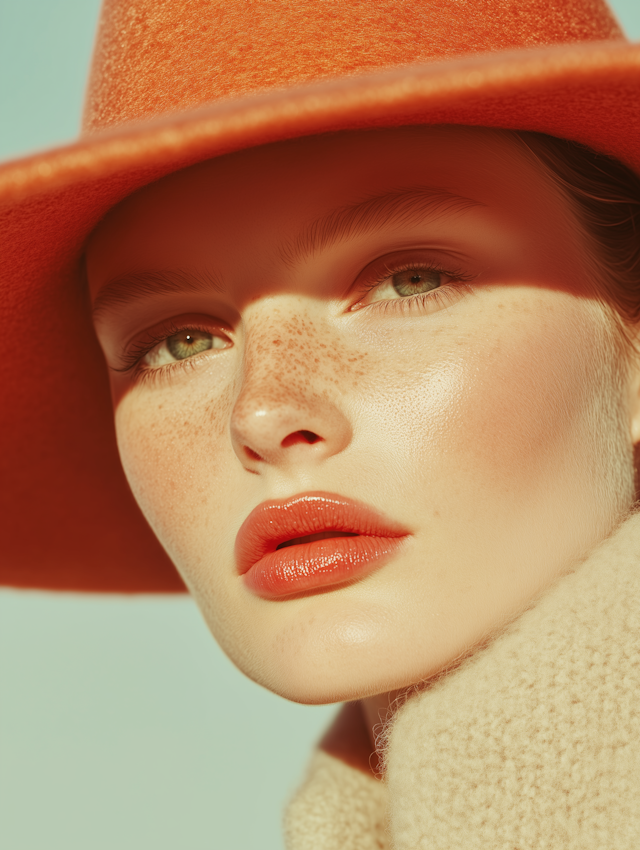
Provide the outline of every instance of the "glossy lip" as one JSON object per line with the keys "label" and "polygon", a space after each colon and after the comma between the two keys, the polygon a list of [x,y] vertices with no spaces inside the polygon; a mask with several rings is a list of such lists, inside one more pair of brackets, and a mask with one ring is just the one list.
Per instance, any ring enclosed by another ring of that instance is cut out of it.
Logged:
{"label": "glossy lip", "polygon": [[[381,516],[376,510],[362,503],[335,494],[323,492],[308,492],[290,499],[262,503],[251,512],[238,532],[235,548],[238,571],[251,591],[264,598],[278,598],[338,585],[361,578],[389,559],[410,533],[406,528]],[[341,532],[353,536],[331,537],[293,544],[288,541],[329,531]]]}

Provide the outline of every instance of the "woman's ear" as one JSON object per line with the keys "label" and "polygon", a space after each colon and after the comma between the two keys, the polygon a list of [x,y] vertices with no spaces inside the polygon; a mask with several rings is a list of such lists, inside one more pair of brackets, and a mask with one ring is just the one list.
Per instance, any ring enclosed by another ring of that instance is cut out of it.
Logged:
{"label": "woman's ear", "polygon": [[634,346],[636,350],[631,357],[629,379],[631,426],[631,437],[633,445],[633,452],[635,483],[635,501],[640,502],[640,327],[637,327],[634,336]]}
{"label": "woman's ear", "polygon": [[634,474],[634,481],[635,489],[634,487],[635,496],[634,501],[636,503],[640,502],[640,442],[635,442],[633,448]]}
{"label": "woman's ear", "polygon": [[628,380],[630,407],[631,423],[631,437],[635,448],[640,442],[640,324],[634,328],[633,341],[634,350],[631,355],[629,361],[629,367]]}

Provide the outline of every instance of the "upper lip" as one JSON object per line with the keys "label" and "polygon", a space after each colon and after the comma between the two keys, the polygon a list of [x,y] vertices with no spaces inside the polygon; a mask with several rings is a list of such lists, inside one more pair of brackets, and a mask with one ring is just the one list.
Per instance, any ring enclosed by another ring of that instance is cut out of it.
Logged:
{"label": "upper lip", "polygon": [[386,518],[373,508],[360,502],[332,493],[316,491],[301,494],[292,498],[261,503],[251,512],[243,523],[236,538],[235,551],[239,574],[244,574],[265,555],[276,550],[279,545],[292,539],[332,530],[339,532],[382,537],[402,537],[409,533],[405,527],[394,521]]}

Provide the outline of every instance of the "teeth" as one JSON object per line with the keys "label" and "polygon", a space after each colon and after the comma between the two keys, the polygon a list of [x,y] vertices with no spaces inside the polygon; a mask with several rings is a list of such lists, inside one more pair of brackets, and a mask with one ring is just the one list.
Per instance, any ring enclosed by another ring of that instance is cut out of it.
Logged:
{"label": "teeth", "polygon": [[359,536],[357,533],[339,531],[335,530],[330,530],[289,540],[280,544],[275,548],[278,550],[287,547],[306,543],[318,540],[341,537]]}

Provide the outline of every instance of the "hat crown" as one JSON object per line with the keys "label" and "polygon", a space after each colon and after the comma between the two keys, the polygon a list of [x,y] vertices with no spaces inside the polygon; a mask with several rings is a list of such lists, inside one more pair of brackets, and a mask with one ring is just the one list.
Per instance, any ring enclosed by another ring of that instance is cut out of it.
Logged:
{"label": "hat crown", "polygon": [[141,119],[189,109],[228,98],[327,79],[486,52],[624,37],[605,0],[104,0],[85,110],[84,129],[90,132]]}

